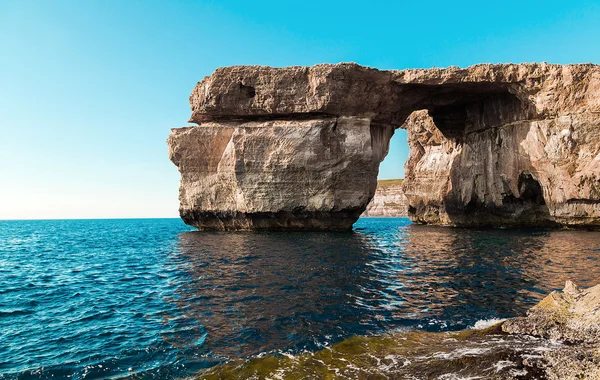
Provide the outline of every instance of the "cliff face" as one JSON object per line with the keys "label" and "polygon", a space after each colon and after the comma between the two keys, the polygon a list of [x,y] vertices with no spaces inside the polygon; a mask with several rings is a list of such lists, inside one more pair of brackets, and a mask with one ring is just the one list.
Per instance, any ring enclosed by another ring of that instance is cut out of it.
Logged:
{"label": "cliff face", "polygon": [[416,222],[464,226],[559,225],[600,227],[600,67],[595,65],[557,65],[541,64],[477,65],[464,69],[456,68],[421,70],[381,71],[350,64],[281,68],[249,66],[221,68],[198,84],[191,95],[192,118],[197,127],[174,129],[168,140],[170,156],[181,172],[180,213],[185,222],[202,229],[349,229],[374,195],[379,164],[386,154],[394,128],[407,128],[410,148],[404,185],[410,217]]}
{"label": "cliff face", "polygon": [[374,128],[368,119],[352,117],[299,120],[231,121],[216,123],[205,123],[200,127],[175,129],[168,140],[171,160],[178,166],[181,173],[180,198],[180,215],[186,223],[202,229],[272,229],[349,230],[374,194],[379,163],[387,152],[392,128]]}
{"label": "cliff face", "polygon": [[408,216],[408,202],[403,190],[403,179],[395,179],[393,180],[381,180],[377,181],[377,186],[375,194],[373,198],[368,204],[366,209],[361,216],[364,217],[404,217]]}

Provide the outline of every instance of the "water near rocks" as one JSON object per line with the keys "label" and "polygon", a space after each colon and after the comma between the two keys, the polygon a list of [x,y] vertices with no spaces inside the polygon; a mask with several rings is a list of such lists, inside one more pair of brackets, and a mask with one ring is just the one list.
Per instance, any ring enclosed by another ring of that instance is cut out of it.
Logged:
{"label": "water near rocks", "polygon": [[[583,286],[595,285],[600,277],[600,232],[523,230],[472,230],[414,226],[406,219],[359,219],[352,233],[310,233],[270,232],[258,233],[194,232],[178,219],[32,221],[0,221],[0,378],[96,378],[132,376],[170,378],[188,376],[223,362],[273,354],[280,366],[288,357],[290,369],[308,355],[318,356],[334,347],[345,349],[378,342],[360,337],[378,334],[405,332],[408,340],[424,341],[442,331],[445,339],[458,339],[449,332],[474,326],[479,321],[512,317],[521,314],[553,289],[561,289],[568,278]],[[437,338],[437,356],[459,351],[472,358],[490,358],[490,352],[467,351],[449,340],[444,347]],[[492,365],[509,371],[511,363],[497,359]],[[391,359],[383,365],[396,365]]]}

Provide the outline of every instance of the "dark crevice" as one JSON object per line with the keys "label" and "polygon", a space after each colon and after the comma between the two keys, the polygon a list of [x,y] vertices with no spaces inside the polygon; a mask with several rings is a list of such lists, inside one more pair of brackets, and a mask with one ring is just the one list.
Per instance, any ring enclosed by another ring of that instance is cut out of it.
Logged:
{"label": "dark crevice", "polygon": [[264,121],[280,120],[285,121],[320,119],[325,119],[338,118],[339,115],[321,112],[312,112],[310,113],[287,113],[271,114],[249,115],[239,115],[233,116],[229,115],[198,115],[201,117],[206,116],[206,119],[202,119],[202,122],[209,122],[213,121],[218,122],[228,122],[226,121],[239,122]]}
{"label": "dark crevice", "polygon": [[240,92],[246,96],[248,98],[252,98],[256,95],[256,91],[254,87],[245,85],[243,83],[239,83]]}
{"label": "dark crevice", "polygon": [[541,206],[546,204],[544,199],[542,190],[541,186],[537,180],[533,178],[532,174],[526,174],[524,173],[519,176],[518,182],[518,186],[520,195],[520,199],[524,202],[529,202],[535,205],[539,205]]}

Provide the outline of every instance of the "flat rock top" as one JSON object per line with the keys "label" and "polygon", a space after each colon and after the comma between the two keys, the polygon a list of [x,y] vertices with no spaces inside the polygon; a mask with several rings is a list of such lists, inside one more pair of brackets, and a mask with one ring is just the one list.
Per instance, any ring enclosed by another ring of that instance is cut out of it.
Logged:
{"label": "flat rock top", "polygon": [[[580,64],[560,65],[543,63],[519,64],[480,64],[464,68],[455,67],[443,68],[395,70],[379,70],[350,63],[322,64],[308,67],[298,66],[275,68],[263,66],[236,66],[220,68],[197,84],[190,97],[192,112],[191,122],[200,123],[211,120],[310,117],[322,115],[369,117],[377,122],[401,125],[413,110],[427,108],[451,102],[456,97],[509,92],[526,101],[535,102],[534,96],[540,92],[551,93],[568,92],[568,99],[557,98],[559,108],[583,106],[600,111],[600,96],[596,95],[600,90],[600,66],[592,64]],[[575,92],[579,100],[570,99]],[[593,101],[581,102],[591,96]]]}

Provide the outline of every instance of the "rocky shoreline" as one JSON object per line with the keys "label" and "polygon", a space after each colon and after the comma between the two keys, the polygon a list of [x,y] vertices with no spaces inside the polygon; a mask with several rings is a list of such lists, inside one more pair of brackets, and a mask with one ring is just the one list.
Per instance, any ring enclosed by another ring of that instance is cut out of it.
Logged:
{"label": "rocky shoreline", "polygon": [[502,331],[507,333],[533,336],[562,343],[561,348],[543,354],[541,358],[535,358],[523,364],[533,368],[537,367],[550,379],[600,379],[600,285],[586,289],[581,289],[568,280],[562,292],[553,292],[528,311],[526,316],[510,319],[502,324]]}
{"label": "rocky shoreline", "polygon": [[430,333],[414,331],[393,333],[380,336],[351,338],[320,351],[295,355],[270,355],[258,358],[235,361],[214,367],[199,375],[201,379],[279,378],[284,379],[318,378],[389,379],[456,379],[460,378],[481,379],[544,379],[555,380],[600,379],[600,285],[582,290],[568,281],[563,292],[553,292],[528,311],[526,316],[509,319],[484,328],[444,333]]}

